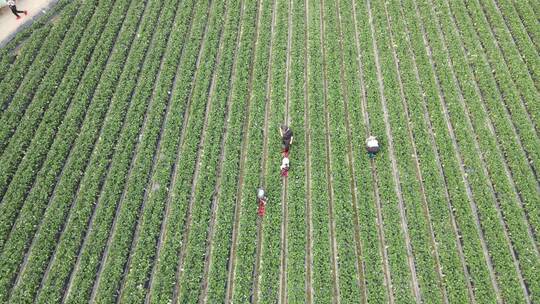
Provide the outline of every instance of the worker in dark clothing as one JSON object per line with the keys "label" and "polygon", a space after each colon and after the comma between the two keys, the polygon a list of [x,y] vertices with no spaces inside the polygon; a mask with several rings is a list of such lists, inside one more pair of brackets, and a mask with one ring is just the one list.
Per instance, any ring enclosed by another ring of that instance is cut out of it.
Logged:
{"label": "worker in dark clothing", "polygon": [[22,17],[19,14],[25,13],[23,14],[27,15],[27,10],[21,11],[17,9],[16,4],[14,0],[8,0],[7,3],[7,4],[10,8],[13,13],[16,17],[16,19],[20,19]]}
{"label": "worker in dark clothing", "polygon": [[282,138],[282,152],[284,156],[288,156],[290,147],[293,141],[293,133],[291,129],[286,125],[282,125],[280,129],[280,134]]}
{"label": "worker in dark clothing", "polygon": [[258,211],[258,215],[262,217],[265,213],[265,207],[268,199],[267,198],[265,194],[265,192],[263,188],[259,188],[258,190],[257,188],[257,197]]}

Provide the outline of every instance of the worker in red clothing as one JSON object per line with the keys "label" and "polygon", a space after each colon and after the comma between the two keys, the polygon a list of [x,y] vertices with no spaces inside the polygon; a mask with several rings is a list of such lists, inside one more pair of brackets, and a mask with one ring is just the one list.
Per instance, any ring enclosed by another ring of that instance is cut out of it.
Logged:
{"label": "worker in red clothing", "polygon": [[280,129],[280,134],[282,138],[282,152],[285,157],[289,155],[290,144],[291,145],[293,141],[293,133],[291,129],[286,125],[282,125]]}
{"label": "worker in red clothing", "polygon": [[26,15],[27,15],[27,11],[26,10],[22,11],[18,10],[16,6],[15,0],[8,0],[6,3],[10,8],[12,12],[16,17],[16,19],[20,19],[22,17],[18,14],[23,13]]}
{"label": "worker in red clothing", "polygon": [[267,198],[265,194],[265,192],[263,188],[259,188],[257,191],[257,196],[258,210],[258,214],[260,217],[264,216],[265,212],[265,207],[268,199]]}

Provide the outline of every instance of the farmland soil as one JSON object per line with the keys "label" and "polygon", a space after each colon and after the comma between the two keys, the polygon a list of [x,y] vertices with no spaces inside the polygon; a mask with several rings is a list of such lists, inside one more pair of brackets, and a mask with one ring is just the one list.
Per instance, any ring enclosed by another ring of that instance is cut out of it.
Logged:
{"label": "farmland soil", "polygon": [[21,15],[23,16],[18,21],[7,6],[0,8],[0,28],[2,29],[0,32],[0,46],[4,45],[7,42],[17,33],[34,22],[34,20],[43,14],[50,8],[55,5],[58,0],[21,0],[17,2],[17,8],[20,10],[28,10],[28,16]]}

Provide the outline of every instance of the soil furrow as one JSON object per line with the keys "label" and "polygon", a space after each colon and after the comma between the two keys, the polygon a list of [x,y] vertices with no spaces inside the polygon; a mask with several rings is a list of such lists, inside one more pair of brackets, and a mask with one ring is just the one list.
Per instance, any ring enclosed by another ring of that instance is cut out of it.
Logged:
{"label": "soil furrow", "polygon": [[[217,78],[217,68],[220,64],[223,51],[224,25],[220,29],[218,48],[218,52],[217,57],[212,67],[212,79],[207,91],[207,98],[204,118],[201,138],[199,142],[194,174],[192,182],[190,197],[185,223],[185,230],[179,256],[176,274],[176,283],[173,295],[173,302],[177,302],[179,293],[181,293],[183,284],[181,284],[184,272],[184,263],[187,250],[188,242],[190,236],[192,220],[192,212],[195,201],[195,195],[199,179],[202,153],[206,142],[206,131],[208,127],[208,119],[212,110],[212,104]],[[226,7],[224,20],[226,20],[229,13],[229,7],[227,4]],[[205,38],[203,44],[200,49],[201,55],[206,46],[206,40]],[[190,100],[193,96],[194,90],[192,88],[190,95]],[[197,76],[199,68],[196,69],[195,76]],[[204,35],[206,39],[207,31],[207,27]]]}
{"label": "soil furrow", "polygon": [[[382,210],[380,198],[378,191],[378,185],[379,181],[377,173],[376,164],[374,160],[371,160],[371,170],[373,178],[373,184],[377,214],[377,228],[379,245],[379,249],[383,259],[383,267],[384,277],[389,303],[394,303],[393,290],[390,271],[388,255],[383,226]],[[366,100],[367,96],[365,83],[364,82],[363,67],[361,55],[358,29],[358,25],[356,9],[356,2],[353,0],[353,19],[355,27],[355,44],[358,58],[357,59],[359,65],[358,76],[360,83],[362,95],[360,102],[367,133],[366,136],[370,136],[371,132],[371,128],[369,116],[367,109]]]}
{"label": "soil furrow", "polygon": [[[455,217],[452,204],[448,190],[448,185],[441,162],[439,149],[436,144],[433,128],[428,109],[427,110],[426,104],[427,100],[425,98],[422,104],[422,108],[424,119],[428,125],[428,131],[431,143],[434,151],[435,159],[439,173],[444,179],[445,184],[444,191],[445,198],[447,203],[453,232],[455,237],[458,250],[458,253],[463,270],[466,277],[467,288],[468,290],[469,300],[472,303],[476,303],[474,296],[474,290],[471,281],[471,277],[468,269],[463,250],[463,246],[458,226]],[[418,83],[421,83],[420,76],[415,55],[410,48],[409,44],[409,51],[413,59],[415,78]],[[425,35],[425,30],[423,24],[421,24],[424,42],[427,46],[427,41]],[[413,0],[415,5],[415,10],[418,20],[421,20],[415,0]],[[410,38],[410,31],[406,33]],[[442,96],[438,97],[442,100]]]}
{"label": "soil furrow", "polygon": [[[148,195],[153,187],[152,180],[158,162],[158,158],[161,154],[161,146],[165,127],[167,124],[171,106],[171,97],[167,101],[167,105],[165,111],[161,114],[164,118],[162,122],[158,136],[156,140],[157,144],[152,160],[152,164],[144,192],[143,199],[138,212],[134,235],[132,239],[127,261],[126,261],[120,285],[119,293],[116,302],[121,301],[128,273],[136,246],[138,242],[142,220],[142,215],[148,200]],[[165,51],[160,58],[160,65],[151,97],[149,97],[151,101],[155,100],[158,87],[157,84],[160,83],[162,73],[165,62],[164,58],[168,55]],[[170,49],[172,46],[170,37],[173,31],[169,31],[166,41],[166,49]],[[176,27],[178,15],[177,6],[175,6],[174,19],[173,27]],[[144,124],[142,129],[145,129]]]}
{"label": "soil furrow", "polygon": [[241,0],[241,11],[239,23],[239,32],[237,35],[231,74],[229,78],[229,92],[227,100],[225,119],[227,123],[223,129],[223,136],[220,145],[220,153],[217,171],[217,182],[214,188],[211,212],[211,217],[207,235],[206,249],[203,274],[201,284],[201,292],[198,302],[202,304],[207,302],[208,288],[208,278],[210,267],[212,262],[213,242],[215,235],[215,229],[217,214],[219,210],[220,197],[219,193],[220,193],[223,177],[224,161],[226,155],[225,146],[229,135],[230,123],[230,118],[234,88],[233,84],[237,74],[237,64],[240,45],[243,35],[243,29],[242,24],[244,19],[245,9],[245,2]]}
{"label": "soil furrow", "polygon": [[406,245],[408,262],[412,280],[412,288],[417,302],[421,302],[422,300],[415,267],[414,256],[412,250],[411,242],[408,230],[408,226],[400,184],[400,178],[396,161],[396,154],[394,150],[392,133],[389,121],[389,117],[387,103],[384,94],[384,81],[382,77],[380,58],[375,34],[374,25],[372,21],[372,18],[370,1],[368,1],[368,9],[370,24],[375,56],[375,63],[377,70],[377,74],[379,89],[381,96],[381,102],[383,110],[383,116],[385,124],[386,134],[388,141],[388,150],[390,154],[395,191],[398,197],[398,201],[400,212],[401,227],[403,232]]}
{"label": "soil furrow", "polygon": [[[288,182],[288,178],[284,177],[281,196],[282,217],[281,230],[281,243],[280,266],[279,294],[278,303],[287,303],[287,265],[288,243],[288,208],[287,204]],[[286,96],[285,100],[286,102],[284,122],[287,125],[291,125],[290,110],[290,86],[291,58],[292,36],[293,27],[292,24],[292,19],[293,5],[292,0],[288,0],[288,28],[286,68],[285,74],[286,90]]]}
{"label": "soil furrow", "polygon": [[[261,165],[260,182],[263,189],[267,189],[266,178],[268,167],[267,168],[268,150],[268,128],[269,116],[271,112],[271,107],[272,73],[272,68],[273,60],[272,56],[275,28],[276,22],[277,0],[273,0],[272,15],[269,50],[268,67],[268,75],[266,88],[265,105],[265,112],[263,132],[263,152],[261,160]],[[252,290],[251,303],[258,303],[260,295],[260,271],[262,254],[263,242],[264,241],[263,236],[264,217],[259,216],[257,219],[257,232],[255,260],[253,274],[253,285]]]}
{"label": "soil furrow", "polygon": [[[227,304],[232,303],[232,299],[234,288],[234,281],[236,258],[236,254],[238,235],[239,231],[241,203],[244,184],[244,176],[246,163],[247,153],[249,126],[249,119],[251,104],[253,86],[254,64],[256,61],[256,51],[251,60],[249,67],[249,77],[248,84],[247,101],[245,111],[245,120],[242,129],[242,146],[240,154],[240,158],[239,177],[237,187],[236,198],[234,210],[234,216],[232,236],[228,267],[228,275],[226,285],[226,293],[224,301]],[[255,39],[252,45],[252,49],[256,49],[257,43],[259,39],[261,10],[262,1],[258,0],[258,5],[256,21]]]}
{"label": "soil furrow", "polygon": [[312,204],[311,189],[311,134],[309,106],[310,97],[309,96],[309,68],[310,62],[308,45],[309,39],[308,23],[309,21],[309,13],[308,0],[304,0],[305,13],[304,16],[304,31],[305,33],[304,46],[304,118],[306,131],[305,148],[306,200],[306,205],[305,203],[307,221],[306,234],[306,259],[305,263],[306,273],[306,285],[305,283],[306,300],[307,304],[313,304],[313,294],[314,292],[312,284],[313,278],[313,231],[312,212],[311,208]]}
{"label": "soil furrow", "polygon": [[[169,191],[175,187],[178,172],[178,163],[181,155],[180,151],[186,135],[187,124],[189,117],[191,102],[191,98],[189,98],[186,106],[181,130],[180,139],[176,148],[176,157],[169,180],[171,180],[168,186]],[[163,245],[171,207],[171,196],[169,193],[167,200],[163,219],[161,224],[160,233],[156,246],[156,253],[155,257],[159,257]],[[157,262],[154,258],[152,269],[150,273],[148,292],[146,295],[145,303],[151,303],[151,292],[157,265]],[[176,69],[173,80],[172,85],[167,103],[170,105],[173,95],[177,87],[177,78],[180,73],[181,65],[179,64]],[[180,58],[178,62],[182,62],[185,53],[184,52],[187,43],[184,43],[180,52]],[[191,19],[188,28],[187,33],[191,33],[193,23],[193,19]],[[191,8],[191,15],[192,15],[196,5],[194,3]],[[193,77],[191,81],[191,87],[193,87],[195,77]],[[170,114],[170,108],[169,107],[166,114]],[[197,63],[200,61],[197,58]]]}
{"label": "soil furrow", "polygon": [[[121,210],[122,202],[124,202],[127,194],[128,181],[132,174],[135,163],[137,159],[143,132],[148,121],[148,113],[150,108],[151,110],[153,103],[152,99],[145,110],[142,127],[139,131],[139,135],[137,141],[135,149],[132,153],[131,157],[130,166],[126,175],[126,180],[121,197],[117,204],[109,237],[104,251],[102,254],[101,260],[98,271],[96,275],[91,294],[90,302],[95,302],[95,298],[101,282],[100,277],[109,255],[109,251],[116,234],[117,228],[117,221]],[[150,49],[155,42],[155,31],[152,36],[152,40],[148,49]],[[141,80],[142,72],[138,76],[137,83]],[[146,51],[144,63],[145,62],[149,53]],[[132,98],[135,93],[135,88],[132,92]]]}
{"label": "soil furrow", "polygon": [[[424,185],[424,179],[420,168],[419,157],[415,141],[415,136],[413,130],[411,130],[411,124],[412,122],[409,111],[409,107],[405,95],[403,82],[399,71],[401,69],[395,48],[392,49],[393,60],[396,68],[397,74],[401,100],[403,104],[404,112],[407,124],[407,130],[412,147],[416,176],[420,186],[420,191],[422,198],[422,207],[428,226],[432,258],[434,259],[438,282],[438,286],[443,296],[444,304],[449,302],[447,293],[445,288],[443,285],[443,275],[441,267],[440,259],[437,247],[431,218],[428,205],[429,204]],[[388,28],[389,26],[390,40],[392,45],[396,45],[393,38],[392,21],[388,13],[387,6],[388,3],[386,1],[384,7]]]}
{"label": "soil furrow", "polygon": [[[65,302],[71,292],[71,287],[76,274],[80,269],[80,254],[83,249],[86,245],[88,241],[88,238],[93,227],[97,209],[104,190],[104,185],[106,180],[108,179],[111,165],[111,162],[107,162],[105,178],[100,181],[100,186],[98,187],[99,195],[97,199],[97,203],[93,206],[92,215],[88,223],[88,228],[86,232],[82,243],[78,250],[77,256],[78,256],[77,260],[73,269],[71,272],[65,289],[66,291],[63,296],[62,302]],[[144,12],[138,20],[137,27],[137,35],[139,34],[142,28],[141,26],[144,13],[148,7],[148,1],[145,5]],[[122,120],[121,135],[126,126],[126,116],[124,116]],[[95,149],[98,145],[94,145],[91,155],[95,155]],[[99,138],[101,138],[103,134],[104,130],[105,129],[101,128]],[[56,256],[53,256],[53,258],[49,264],[49,266],[52,265],[52,261],[54,261]],[[119,34],[125,29],[122,25],[121,31],[120,29]],[[131,44],[129,49],[128,54],[131,53]],[[108,66],[111,57],[109,57],[107,63]],[[44,276],[44,279],[41,284],[45,281],[46,276]],[[115,142],[115,146],[117,145],[118,139]],[[78,192],[77,194],[74,199],[78,198]],[[48,267],[46,274],[48,274],[49,267]],[[119,84],[118,82],[117,88]]]}
{"label": "soil furrow", "polygon": [[361,230],[360,229],[358,207],[358,191],[356,175],[354,167],[354,163],[352,143],[353,141],[352,137],[351,124],[349,114],[349,90],[345,79],[344,38],[341,11],[341,4],[339,0],[337,0],[336,5],[338,21],[340,52],[340,79],[343,92],[344,112],[344,116],[346,125],[347,139],[348,137],[347,154],[348,164],[353,213],[354,233],[356,256],[355,264],[358,275],[358,286],[361,293],[361,303],[367,303],[367,290],[365,278],[365,271],[363,261],[363,247],[360,235]]}
{"label": "soil furrow", "polygon": [[319,41],[322,52],[323,70],[323,90],[325,125],[325,141],[326,169],[327,189],[329,198],[328,202],[329,224],[331,249],[332,255],[331,254],[333,283],[333,301],[338,304],[341,302],[340,297],[338,259],[338,251],[337,247],[336,234],[334,208],[334,197],[331,169],[331,155],[330,128],[328,104],[328,81],[327,70],[326,49],[324,44],[325,38],[324,11],[324,0],[320,0],[320,5],[319,24],[321,31],[320,41]]}
{"label": "soil furrow", "polygon": [[[452,142],[453,150],[458,161],[462,180],[465,187],[468,200],[473,213],[475,225],[480,241],[483,255],[488,267],[491,282],[496,294],[497,302],[502,303],[501,293],[496,279],[492,261],[489,253],[479,219],[476,204],[473,197],[471,186],[466,174],[464,161],[460,151],[461,151],[457,142],[455,133],[449,117],[449,112],[445,98],[442,92],[442,87],[438,76],[434,69],[435,66],[431,49],[425,31],[423,34],[424,46],[428,55],[429,61],[431,65],[432,71],[435,76],[436,84],[440,102],[448,131]],[[446,50],[448,50],[444,36],[439,24],[437,28],[438,34]],[[452,68],[452,76],[454,83],[457,83],[457,78]],[[448,62],[448,66],[452,66],[452,62]]]}

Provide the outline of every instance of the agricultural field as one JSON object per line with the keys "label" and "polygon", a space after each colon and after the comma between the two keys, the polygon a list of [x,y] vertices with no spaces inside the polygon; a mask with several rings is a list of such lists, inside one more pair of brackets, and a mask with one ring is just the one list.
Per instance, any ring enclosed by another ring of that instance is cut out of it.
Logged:
{"label": "agricultural field", "polygon": [[[0,48],[0,303],[421,303],[540,303],[540,2],[531,0],[110,0],[59,0],[55,7]],[[289,178],[280,177],[281,143],[278,128],[287,122],[294,132]],[[257,216],[256,189],[264,186],[269,199],[264,217]],[[382,150],[371,160],[365,151],[365,138],[376,134]]]}

